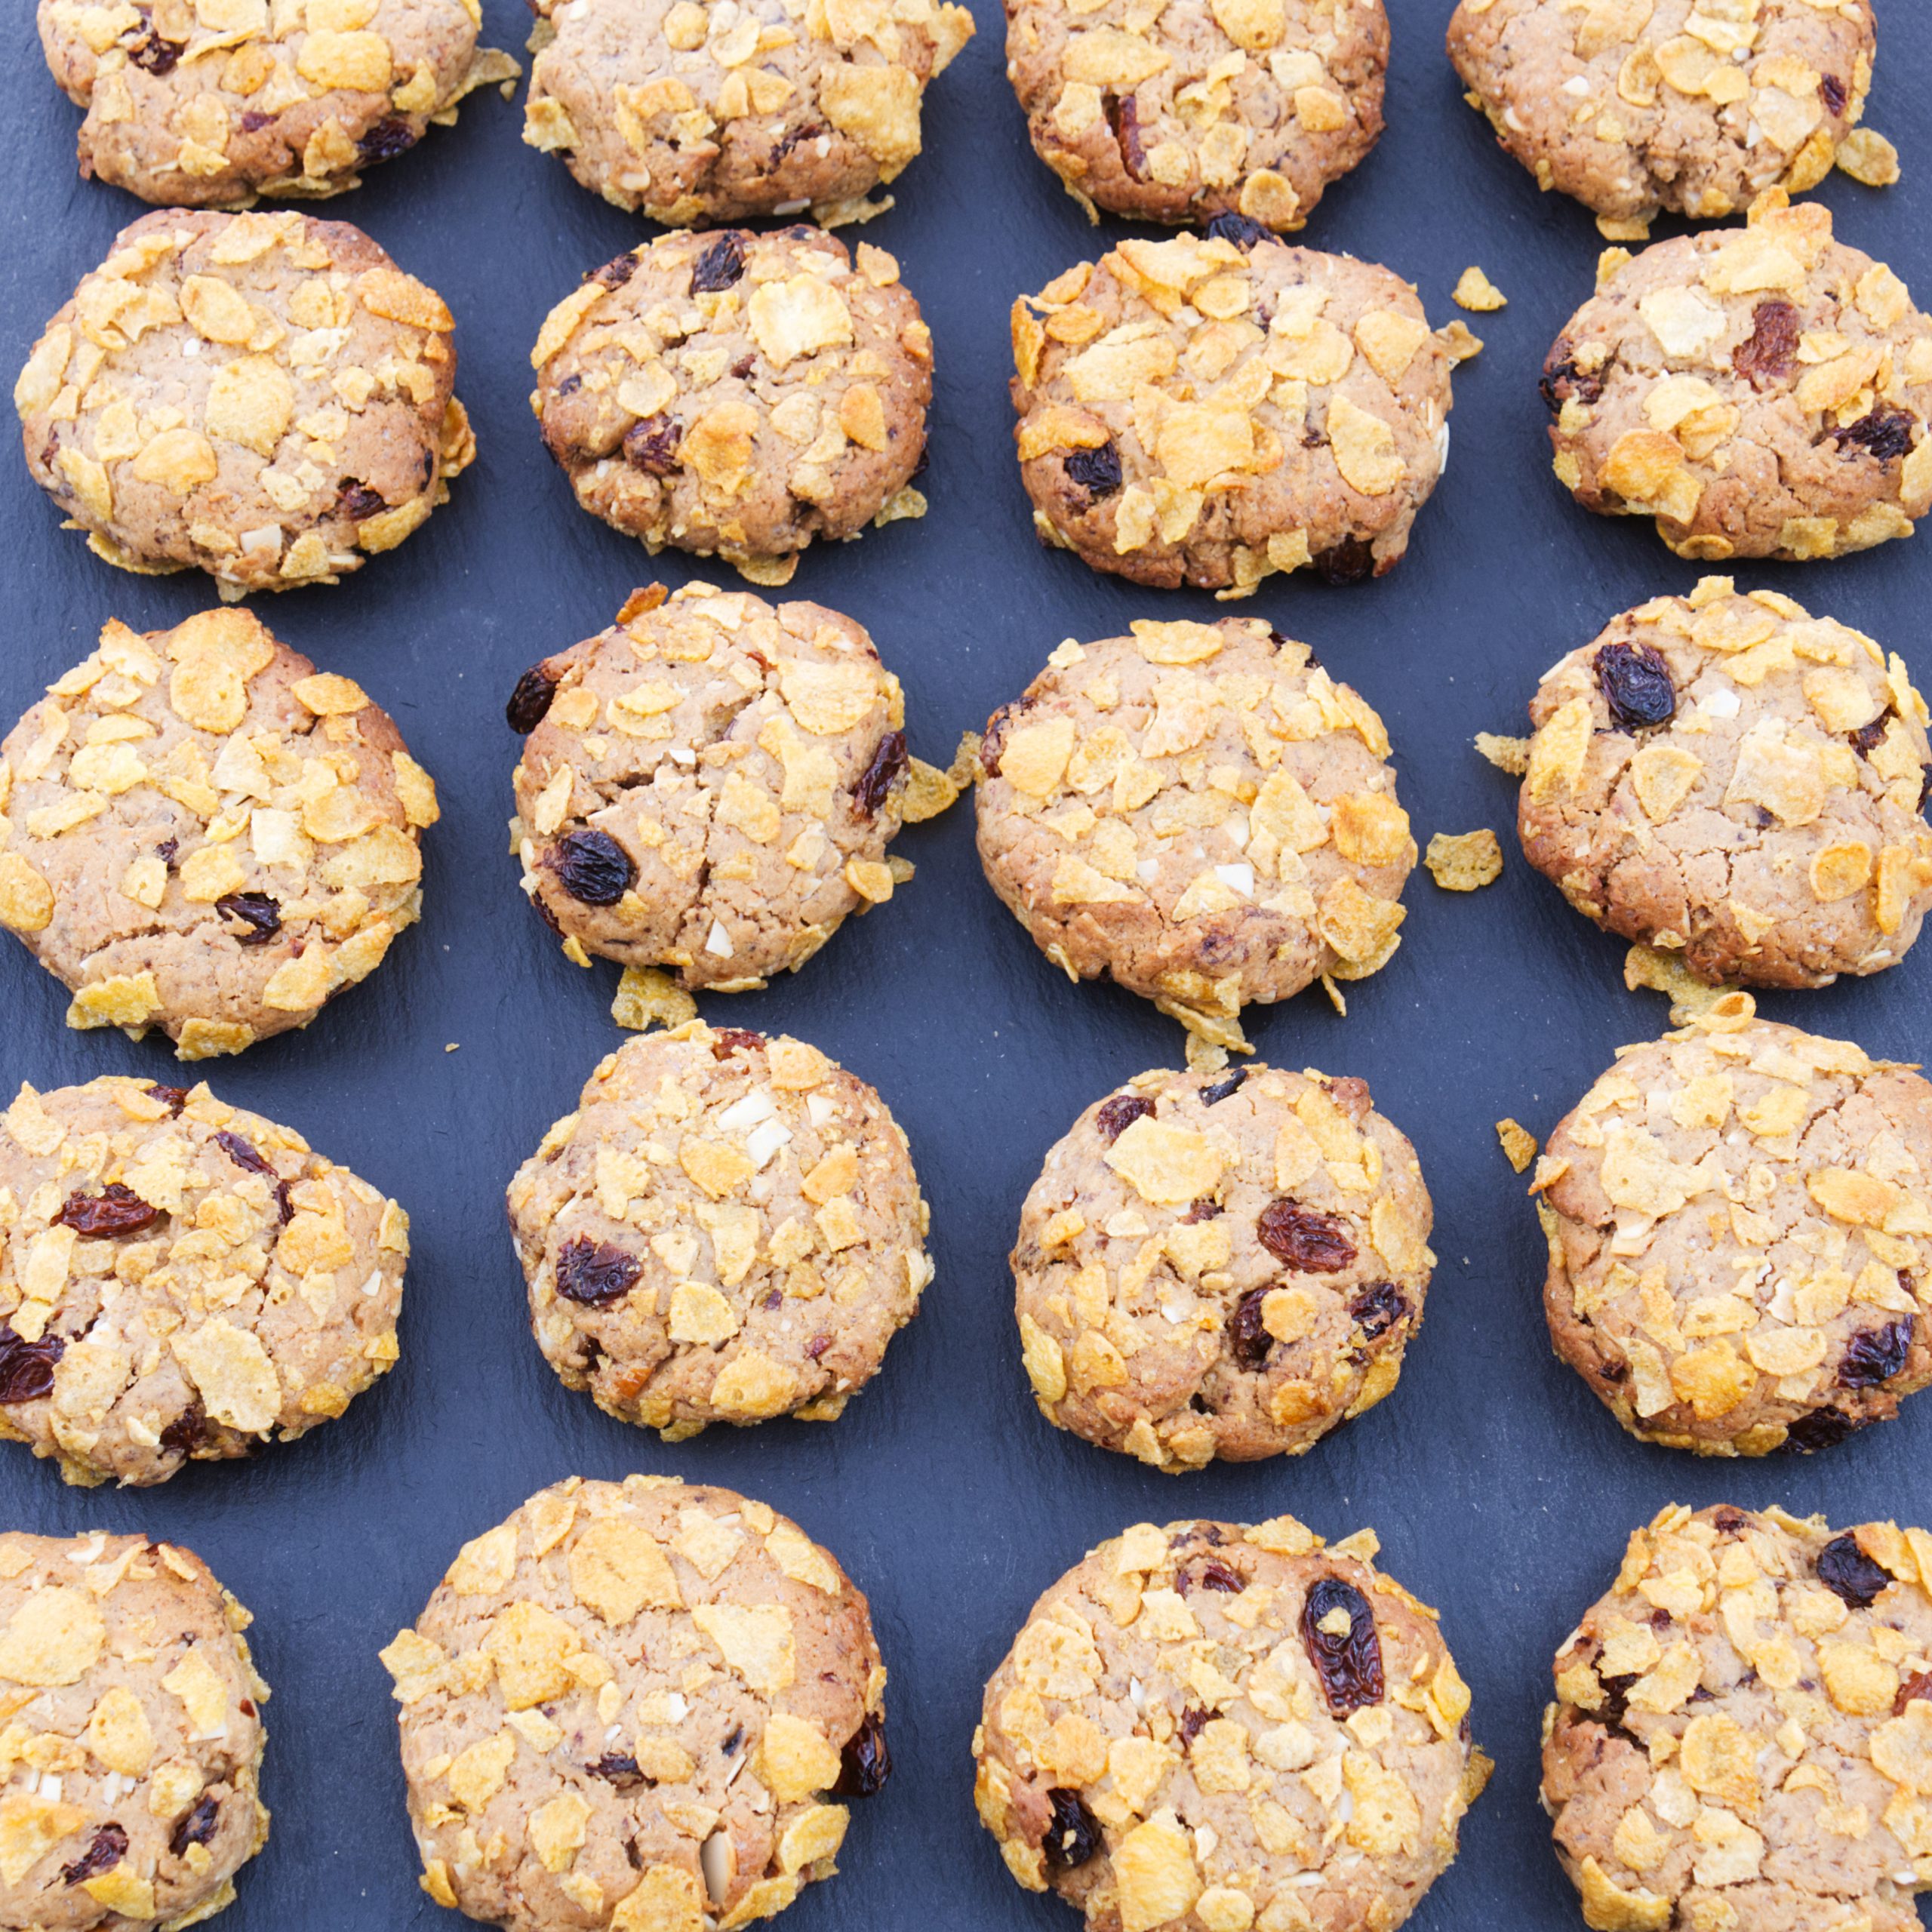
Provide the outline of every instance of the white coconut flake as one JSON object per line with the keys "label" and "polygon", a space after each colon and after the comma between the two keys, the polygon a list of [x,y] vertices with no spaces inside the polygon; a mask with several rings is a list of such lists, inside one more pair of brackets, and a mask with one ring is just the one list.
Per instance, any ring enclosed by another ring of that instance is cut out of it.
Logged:
{"label": "white coconut flake", "polygon": [[734,947],[730,935],[720,921],[714,919],[713,925],[706,942],[705,950],[713,955],[728,958],[734,955]]}
{"label": "white coconut flake", "polygon": [[777,1115],[777,1106],[768,1089],[755,1087],[718,1116],[717,1124],[725,1131],[734,1133],[746,1131]]}
{"label": "white coconut flake", "polygon": [[775,1119],[762,1123],[746,1137],[746,1150],[757,1168],[762,1169],[792,1137],[790,1131]]}
{"label": "white coconut flake", "polygon": [[1221,881],[1244,897],[1252,897],[1254,889],[1255,881],[1253,866],[1245,862],[1217,866],[1214,869]]}

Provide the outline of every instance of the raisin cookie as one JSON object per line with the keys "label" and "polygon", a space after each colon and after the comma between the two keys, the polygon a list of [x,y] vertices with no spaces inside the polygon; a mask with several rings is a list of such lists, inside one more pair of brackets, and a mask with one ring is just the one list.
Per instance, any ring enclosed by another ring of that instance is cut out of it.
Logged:
{"label": "raisin cookie", "polygon": [[0,1704],[8,1713],[9,1783],[0,1799],[0,1924],[53,1932],[143,1932],[201,1922],[234,1901],[234,1875],[266,1842],[269,1819],[257,1794],[266,1737],[259,1707],[269,1692],[254,1670],[243,1634],[252,1619],[191,1551],[140,1534],[111,1536],[97,1531],[69,1538],[0,1534]]}
{"label": "raisin cookie", "polygon": [[1555,1658],[1555,1700],[1545,1715],[1542,1791],[1561,1865],[1580,1891],[1586,1924],[1624,1932],[1662,1932],[1666,1927],[1804,1928],[1804,1932],[1918,1932],[1912,1895],[1932,1884],[1932,1535],[1885,1521],[1834,1534],[1822,1518],[1672,1506],[1632,1537],[1614,1585],[1585,1614]]}
{"label": "raisin cookie", "polygon": [[1703,1454],[1758,1456],[1779,1448],[1813,1451],[1897,1412],[1900,1398],[1932,1382],[1932,1332],[1923,1312],[1932,1291],[1932,1086],[1909,1067],[1871,1060],[1856,1045],[1755,1019],[1747,995],[1733,995],[1662,1040],[1628,1048],[1549,1136],[1532,1185],[1549,1247],[1544,1304],[1554,1346],[1633,1435]]}
{"label": "raisin cookie", "polygon": [[987,1686],[974,1745],[978,1813],[1020,1885],[1057,1894],[1082,1911],[1092,1931],[1351,1932],[1367,1926],[1393,1932],[1455,1857],[1460,1819],[1487,1781],[1490,1761],[1469,1740],[1469,1695],[1428,1608],[1373,1567],[1378,1540],[1367,1529],[1330,1548],[1296,1519],[1284,1515],[1254,1527],[1205,1521],[1136,1524],[1094,1550],[1044,1593]]}
{"label": "raisin cookie", "polygon": [[607,1413],[681,1441],[718,1420],[748,1425],[783,1414],[830,1421],[878,1371],[892,1336],[912,1317],[934,1270],[923,1247],[929,1221],[903,1134],[875,1091],[802,1041],[696,1022],[629,1041],[594,1070],[575,1111],[554,1124],[508,1189],[512,1233],[528,1287],[533,1334],[566,1386],[588,1390]]}
{"label": "raisin cookie", "polygon": [[1675,238],[1632,256],[1616,249],[1604,256],[1595,296],[1571,318],[1549,355],[1543,380],[1557,478],[1584,507],[1604,515],[1651,516],[1668,547],[1685,558],[1774,558],[1789,561],[1835,556],[1908,535],[1932,506],[1932,320],[1913,306],[1906,287],[1890,269],[1832,238],[1831,213],[1816,204],[1791,208],[1776,191],[1754,206],[1748,226]]}
{"label": "raisin cookie", "polygon": [[575,180],[617,206],[675,227],[811,211],[818,220],[863,219],[881,206],[863,199],[875,186],[893,180],[921,150],[923,90],[973,36],[974,21],[966,7],[938,0],[850,0],[802,7],[785,0],[746,0],[712,7],[679,0],[531,0],[540,20],[523,137],[531,146],[561,155]]}
{"label": "raisin cookie", "polygon": [[1407,1344],[1420,1324],[1431,1267],[1432,1204],[1411,1143],[1371,1106],[1365,1082],[1256,1065],[1226,1072],[1150,1071],[1087,1110],[1051,1152],[1023,1205],[1012,1262],[1023,1361],[1041,1413],[1057,1426],[1168,1472],[1306,1451],[1328,1431],[1372,1407],[1395,1387]]}
{"label": "raisin cookie", "polygon": [[1189,224],[1234,212],[1276,231],[1302,227],[1328,185],[1361,162],[1380,135],[1390,30],[1382,0],[1181,0],[1161,8],[1128,0],[1008,0],[1007,72],[1026,115],[1032,145],[1078,201],[1131,217]]}
{"label": "raisin cookie", "polygon": [[29,470],[108,563],[148,575],[197,567],[215,577],[224,597],[338,580],[374,552],[392,549],[426,519],[475,453],[466,417],[454,396],[454,321],[445,303],[356,227],[298,214],[163,210],[122,230],[107,261],[85,278],[36,342],[14,390]]}
{"label": "raisin cookie", "polygon": [[829,1553],[761,1502],[667,1478],[632,1475],[620,1484],[573,1478],[539,1493],[497,1527],[464,1546],[418,1620],[381,1654],[394,1679],[411,1816],[431,1898],[512,1932],[597,1924],[615,1932],[728,1932],[783,1910],[808,1882],[830,1876],[851,1818],[842,1798],[873,1795],[888,1775],[882,1666],[865,1598]]}
{"label": "raisin cookie", "polygon": [[1398,898],[1417,853],[1398,799],[1380,718],[1350,687],[1333,681],[1306,645],[1281,638],[1258,620],[1134,623],[1131,637],[1060,645],[1023,697],[993,715],[982,743],[976,802],[979,853],[989,883],[1048,957],[1076,980],[1105,974],[1224,1045],[1236,1044],[1240,1008],[1289,998],[1316,980],[1366,977],[1393,955],[1404,914]]}
{"label": "raisin cookie", "polygon": [[190,1091],[110,1075],[40,1094],[26,1084],[0,1118],[0,1199],[10,1203],[0,1260],[0,1437],[26,1441],[75,1484],[152,1484],[171,1478],[187,1461],[238,1458],[336,1417],[398,1359],[396,1327],[408,1247],[408,1216],[372,1186],[311,1149],[294,1131],[219,1101],[202,1084]]}
{"label": "raisin cookie", "polygon": [[0,744],[0,920],[72,992],[69,1026],[163,1029],[184,1060],[229,1053],[312,1020],[331,995],[371,973],[420,911],[420,831],[438,817],[434,783],[408,754],[392,720],[349,678],[316,671],[244,610],[213,610],[145,636],[110,620],[94,654],[57,682]]}
{"label": "raisin cookie", "polygon": [[789,581],[801,551],[816,539],[855,537],[869,523],[924,513],[924,499],[908,487],[923,457],[931,381],[931,335],[891,255],[861,242],[855,267],[842,242],[802,226],[761,235],[740,230],[664,235],[606,265],[547,315],[531,357],[538,382],[531,400],[546,447],[567,474],[580,506],[656,553],[666,545],[730,562],[753,582],[772,586]]}
{"label": "raisin cookie", "polygon": [[1328,582],[1352,583],[1385,573],[1401,559],[1417,512],[1433,490],[1447,460],[1451,361],[1411,287],[1380,266],[1287,246],[1244,217],[1220,217],[1208,236],[1125,241],[1096,263],[1080,264],[1012,309],[1016,438],[1022,475],[1042,541],[1072,551],[1091,568],[1166,589],[1186,584],[1245,596],[1269,574],[1311,568]]}
{"label": "raisin cookie", "polygon": [[359,169],[407,151],[432,123],[453,123],[459,102],[480,85],[514,78],[520,69],[506,54],[476,46],[481,16],[475,0],[309,0],[306,8],[262,0],[149,0],[149,4],[90,4],[88,0],[38,0],[40,41],[55,80],[86,115],[78,138],[79,172],[170,207],[246,205],[257,195],[328,196],[360,186]]}
{"label": "raisin cookie", "polygon": [[1732,215],[1774,187],[1797,193],[1818,185],[1832,170],[1838,146],[1862,117],[1872,77],[1876,32],[1871,0],[1749,0],[1747,5],[1705,6],[1694,0],[1461,0],[1447,29],[1449,57],[1506,150],[1535,174],[1540,186],[1574,196],[1628,239],[1663,210],[1706,220]]}
{"label": "raisin cookie", "polygon": [[534,666],[518,680],[507,709],[511,726],[528,734],[514,776],[524,891],[571,948],[635,964],[672,967],[686,987],[741,991],[804,964],[848,916],[891,897],[896,878],[885,848],[898,830],[909,765],[901,689],[860,624],[816,604],[769,605],[754,595],[691,584],[666,596],[661,586],[633,593],[611,628]]}
{"label": "raisin cookie", "polygon": [[1769,986],[1814,986],[1894,965],[1912,946],[1932,898],[1932,835],[1921,813],[1932,768],[1926,705],[1900,660],[1869,638],[1769,590],[1738,595],[1730,579],[1709,577],[1687,598],[1661,597],[1624,614],[1546,673],[1529,709],[1534,728],[1518,817],[1524,854],[1580,910],[1614,933],[1672,952],[1698,978]]}

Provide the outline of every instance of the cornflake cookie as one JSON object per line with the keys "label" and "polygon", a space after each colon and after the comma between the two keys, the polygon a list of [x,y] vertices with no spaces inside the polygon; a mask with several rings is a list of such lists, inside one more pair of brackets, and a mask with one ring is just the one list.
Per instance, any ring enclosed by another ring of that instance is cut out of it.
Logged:
{"label": "cornflake cookie", "polygon": [[1651,516],[1667,546],[1687,559],[1830,558],[1907,535],[1932,505],[1932,320],[1912,306],[1907,288],[1889,268],[1832,239],[1830,212],[1814,204],[1793,208],[1775,191],[1753,207],[1749,226],[1675,238],[1631,256],[1614,250],[1603,257],[1596,295],[1570,319],[1549,355],[1543,380],[1558,478],[1584,507],[1604,515]]}
{"label": "cornflake cookie", "polygon": [[1188,0],[1163,7],[1146,0],[1008,0],[1007,65],[1036,151],[1081,203],[1131,217],[1190,224],[1234,212],[1276,231],[1301,228],[1329,185],[1364,160],[1380,134],[1390,30],[1382,0]]}
{"label": "cornflake cookie", "polygon": [[507,708],[509,723],[528,735],[514,776],[524,891],[579,958],[590,952],[632,965],[672,967],[684,986],[736,991],[763,986],[768,974],[802,966],[850,915],[890,898],[898,875],[884,855],[900,826],[908,773],[903,693],[855,621],[814,603],[768,604],[752,594],[691,584],[667,597],[659,585],[634,593],[610,629],[534,666],[518,680]]}
{"label": "cornflake cookie", "polygon": [[761,235],[740,230],[663,235],[601,268],[546,318],[531,358],[539,380],[531,399],[546,446],[569,478],[580,506],[657,553],[666,545],[726,560],[760,585],[789,582],[800,552],[816,538],[852,538],[870,523],[924,514],[924,499],[908,487],[923,457],[931,380],[931,335],[891,255],[862,242],[855,267],[843,242],[802,226]]}
{"label": "cornflake cookie", "polygon": [[1556,1700],[1545,1715],[1542,1791],[1561,1864],[1580,1892],[1587,1924],[1626,1932],[1660,1932],[1667,1927],[1804,1927],[1814,1932],[1916,1932],[1912,1895],[1932,1885],[1932,1536],[1877,1522],[1834,1534],[1822,1517],[1672,1506],[1632,1535],[1614,1586],[1585,1615],[1554,1660]]}
{"label": "cornflake cookie", "polygon": [[26,1084],[0,1118],[0,1433],[57,1460],[69,1483],[152,1484],[175,1475],[186,1461],[236,1459],[336,1417],[398,1359],[396,1327],[408,1247],[408,1216],[370,1184],[312,1150],[294,1131],[217,1100],[203,1084],[189,1091],[112,1076],[41,1094]]}
{"label": "cornflake cookie", "polygon": [[1895,965],[1915,941],[1932,895],[1932,835],[1921,813],[1932,771],[1926,705],[1900,659],[1867,637],[1768,590],[1738,596],[1730,579],[1707,577],[1687,598],[1660,598],[1624,614],[1545,675],[1530,707],[1535,731],[1518,808],[1524,854],[1588,917],[1622,936],[1675,952],[1698,978],[1773,986],[1810,986]]}
{"label": "cornflake cookie", "polygon": [[1352,583],[1391,569],[1405,552],[1410,528],[1447,462],[1451,356],[1429,326],[1416,291],[1388,269],[1346,257],[1288,248],[1245,217],[1221,217],[1208,236],[1124,242],[1097,263],[1081,263],[1012,309],[1017,454],[1041,540],[1073,551],[1092,568],[1163,588],[1187,584],[1243,596],[1271,573],[1311,567],[1328,581]]}
{"label": "cornflake cookie", "polygon": [[596,1924],[611,1932],[730,1932],[783,1909],[808,1882],[831,1876],[850,1819],[844,1798],[872,1795],[887,1777],[883,1668],[864,1597],[829,1553],[765,1505],[723,1489],[635,1475],[617,1484],[574,1478],[537,1494],[500,1525],[464,1546],[420,1618],[381,1654],[395,1682],[411,1816],[431,1899],[512,1932]]}
{"label": "cornflake cookie", "polygon": [[1053,1890],[1083,1912],[1092,1932],[1337,1932],[1398,1927],[1455,1856],[1460,1817],[1484,1786],[1491,1765],[1469,1740],[1469,1696],[1427,1607],[1373,1567],[1378,1540],[1367,1529],[1330,1548],[1291,1516],[1252,1526],[1205,1521],[1136,1524],[1094,1550],[1043,1595],[988,1685],[974,1747],[978,1811],[1016,1880],[1030,1890]]}
{"label": "cornflake cookie", "polygon": [[1932,1233],[1932,1088],[1909,1067],[1870,1060],[1857,1046],[1755,1019],[1748,995],[1731,994],[1658,1041],[1629,1048],[1548,1138],[1532,1186],[1549,1247],[1544,1302],[1554,1346],[1633,1435],[1704,1454],[1758,1456],[1779,1448],[1814,1451],[1897,1411],[1900,1399],[1932,1381],[1932,1337],[1921,1310],[1932,1291],[1925,1238]]}
{"label": "cornflake cookie", "polygon": [[472,0],[150,0],[150,4],[38,0],[40,41],[56,82],[87,115],[78,135],[79,172],[169,206],[243,206],[257,195],[326,196],[360,186],[359,169],[411,148],[432,122],[453,124],[459,102],[480,85],[513,79],[521,69],[504,54],[476,46],[481,15]]}
{"label": "cornflake cookie", "polygon": [[1050,1152],[1023,1207],[1011,1262],[1024,1363],[1041,1413],[1057,1426],[1168,1472],[1306,1451],[1327,1432],[1376,1404],[1396,1386],[1405,1346],[1420,1324],[1433,1257],[1427,1245],[1433,1211],[1411,1143],[1372,1106],[1365,1082],[1255,1066],[1224,1072],[1149,1071],[1088,1109]]}
{"label": "cornflake cookie", "polygon": [[191,1551],[144,1537],[91,1533],[70,1538],[0,1534],[0,1697],[8,1712],[9,1785],[0,1798],[0,1923],[65,1932],[146,1932],[201,1922],[234,1902],[234,1874],[266,1844],[270,1820],[257,1794],[265,1735],[259,1707],[268,1696],[242,1634],[252,1620]]}
{"label": "cornflake cookie", "polygon": [[94,654],[54,684],[0,744],[0,919],[72,993],[69,1025],[163,1029],[187,1060],[229,1053],[311,1020],[333,994],[370,974],[420,911],[420,832],[438,817],[434,783],[405,750],[393,721],[349,678],[315,670],[245,611],[211,611],[145,636],[110,620]]}
{"label": "cornflake cookie", "polygon": [[1075,980],[1106,974],[1226,1045],[1238,1043],[1240,1008],[1289,998],[1318,977],[1366,977],[1393,955],[1404,913],[1398,897],[1417,854],[1388,762],[1390,746],[1380,718],[1350,687],[1332,681],[1306,645],[1281,638],[1259,620],[1214,623],[1136,620],[1130,637],[1060,645],[1023,696],[995,714],[983,737],[977,804],[979,853],[989,883],[1048,957]]}
{"label": "cornflake cookie", "polygon": [[36,342],[14,390],[29,470],[106,561],[144,574],[198,567],[214,577],[224,597],[340,579],[373,553],[392,549],[427,518],[475,453],[467,417],[453,395],[456,365],[451,313],[435,292],[403,272],[359,229],[294,214],[169,211],[152,213],[122,232],[107,261],[86,277]]}
{"label": "cornflake cookie", "polygon": [[717,1421],[749,1425],[783,1414],[832,1421],[878,1369],[891,1337],[912,1317],[934,1271],[923,1247],[930,1222],[903,1134],[875,1091],[802,1041],[695,1021],[631,1040],[598,1065],[573,1112],[554,1124],[510,1183],[508,1200],[512,1235],[528,1287],[533,1334],[561,1379],[617,1417],[681,1441]]}
{"label": "cornflake cookie", "polygon": [[1799,192],[1817,186],[1831,172],[1838,146],[1862,117],[1872,78],[1876,29],[1870,0],[1461,0],[1447,29],[1448,54],[1505,150],[1534,172],[1542,189],[1556,188],[1582,202],[1625,239],[1640,233],[1660,210],[1706,220],[1731,216],[1773,187]]}
{"label": "cornflake cookie", "polygon": [[921,150],[923,90],[972,37],[975,25],[967,8],[940,0],[532,0],[540,20],[523,139],[533,147],[560,154],[576,180],[619,207],[676,226],[811,211],[821,221],[864,220],[891,205],[863,199],[875,186],[893,180]]}

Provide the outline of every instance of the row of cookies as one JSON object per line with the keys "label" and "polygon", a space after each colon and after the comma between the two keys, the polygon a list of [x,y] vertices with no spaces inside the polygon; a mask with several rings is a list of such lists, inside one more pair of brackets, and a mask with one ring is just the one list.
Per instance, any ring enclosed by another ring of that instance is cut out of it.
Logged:
{"label": "row of cookies", "polygon": [[[776,1914],[835,1869],[852,1814],[889,1776],[883,1666],[865,1596],[829,1553],[766,1505],[724,1490],[635,1475],[620,1484],[567,1479],[463,1547],[417,1620],[386,1647],[423,1890],[438,1903],[515,1932],[597,1920],[619,1932],[723,1932]],[[1318,1932],[1399,1925],[1456,1856],[1460,1822],[1491,1770],[1470,1734],[1471,1696],[1430,1609],[1375,1566],[1379,1541],[1367,1529],[1332,1546],[1284,1515],[1261,1524],[1140,1522],[1100,1545],[1042,1594],[987,1684],[973,1742],[977,1810],[1015,1880],[1074,1904],[1097,1931],[1143,1932],[1185,1920],[1213,1932]],[[1614,1583],[1559,1646],[1543,1733],[1542,1798],[1589,1925],[1623,1932],[1721,1923],[1746,1898],[1763,1922],[1910,1932],[1912,1894],[1932,1882],[1932,1536],[1881,1522],[1834,1534],[1821,1518],[1672,1506],[1632,1535]],[[0,1535],[0,1682],[8,1686],[8,1754],[41,1774],[0,1798],[0,1916],[18,1925],[177,1925],[220,1911],[269,1832],[258,1790],[266,1694],[243,1634],[251,1620],[192,1552],[137,1535],[52,1537]]]}

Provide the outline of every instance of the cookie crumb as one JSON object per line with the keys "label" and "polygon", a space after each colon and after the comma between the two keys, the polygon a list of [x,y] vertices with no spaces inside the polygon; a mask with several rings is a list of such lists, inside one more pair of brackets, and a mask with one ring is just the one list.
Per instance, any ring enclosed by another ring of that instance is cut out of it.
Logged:
{"label": "cookie crumb", "polygon": [[1847,134],[1835,150],[1836,168],[1863,185],[1874,188],[1893,185],[1900,180],[1901,171],[1898,150],[1887,138],[1871,128],[1859,128]]}
{"label": "cookie crumb", "polygon": [[446,1054],[452,1054],[460,1050],[460,1043],[453,1041],[446,1044],[444,1049]]}
{"label": "cookie crumb", "polygon": [[1464,270],[1453,293],[1452,299],[1460,306],[1472,312],[1491,312],[1506,306],[1507,297],[1495,286],[1480,266],[1472,265]]}
{"label": "cookie crumb", "polygon": [[691,995],[677,986],[669,974],[656,968],[629,966],[623,970],[611,1008],[612,1017],[618,1026],[628,1030],[648,1032],[654,1025],[674,1029],[697,1017],[698,1010]]}
{"label": "cookie crumb", "polygon": [[1346,998],[1331,974],[1324,974],[1320,976],[1320,983],[1338,1016],[1346,1018],[1348,1010]]}
{"label": "cookie crumb", "polygon": [[1481,731],[1475,735],[1473,743],[1478,754],[1497,769],[1514,776],[1522,777],[1527,771],[1531,740],[1525,737],[1508,737]]}
{"label": "cookie crumb", "polygon": [[1462,835],[1435,834],[1429,841],[1423,863],[1440,888],[1464,893],[1475,891],[1495,881],[1502,873],[1504,862],[1495,832],[1485,828]]}
{"label": "cookie crumb", "polygon": [[1477,337],[1458,317],[1436,331],[1436,335],[1454,364],[1459,365],[1479,355],[1485,346],[1482,339]]}
{"label": "cookie crumb", "polygon": [[1611,242],[1646,242],[1649,239],[1651,225],[1649,219],[1633,217],[1623,218],[1599,215],[1595,224],[1603,238]]}
{"label": "cookie crumb", "polygon": [[1506,1117],[1495,1123],[1495,1129],[1501,1149],[1516,1173],[1525,1171],[1538,1152],[1538,1143],[1534,1136],[1512,1118]]}
{"label": "cookie crumb", "polygon": [[1755,1012],[1755,1002],[1749,994],[1730,984],[1711,985],[1697,979],[1678,955],[1638,943],[1630,947],[1624,963],[1623,977],[1628,990],[1652,989],[1666,994],[1671,1000],[1670,1017],[1672,1026],[1688,1026],[1724,1001],[1734,998]]}

